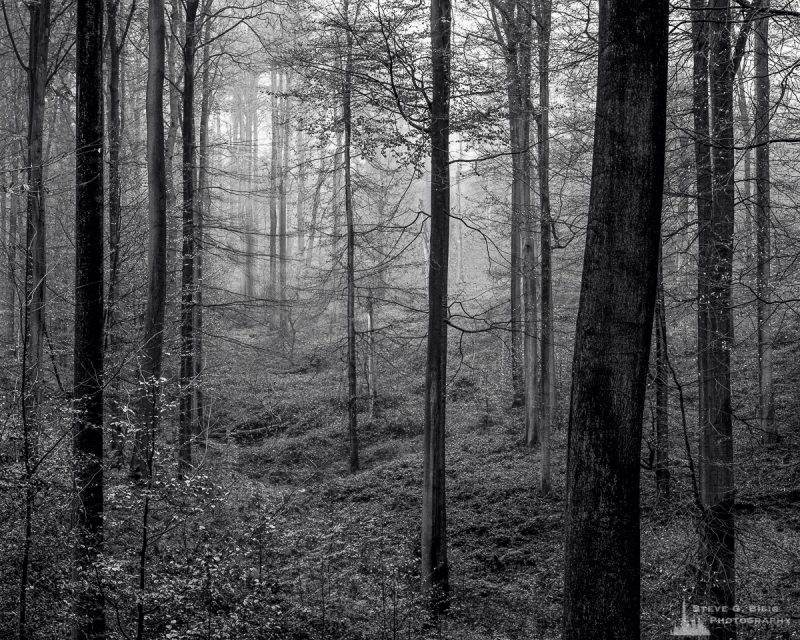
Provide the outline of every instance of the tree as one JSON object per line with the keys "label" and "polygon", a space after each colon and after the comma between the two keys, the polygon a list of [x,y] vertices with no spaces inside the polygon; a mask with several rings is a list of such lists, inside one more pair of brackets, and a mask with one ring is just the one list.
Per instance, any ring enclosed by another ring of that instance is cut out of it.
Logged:
{"label": "tree", "polygon": [[423,437],[424,458],[421,563],[422,589],[434,618],[446,609],[449,592],[449,567],[447,556],[446,498],[445,481],[445,452],[448,274],[450,194],[449,165],[450,81],[450,43],[452,12],[450,0],[431,0],[431,39],[432,93],[430,104],[431,178],[430,244],[428,278],[428,334],[425,391],[425,417]]}
{"label": "tree", "polygon": [[[511,360],[513,395],[512,406],[521,406],[525,400],[523,368],[523,337],[521,276],[522,272],[521,256],[522,228],[530,201],[530,83],[532,20],[532,0],[506,0],[492,3],[493,21],[497,39],[502,44],[506,65],[509,111],[510,145],[512,161],[511,246],[510,250],[511,290],[510,294],[511,306]],[[495,8],[500,14],[500,20],[495,16]]]}
{"label": "tree", "polygon": [[149,0],[148,11],[148,41],[149,53],[148,62],[146,111],[147,127],[148,209],[148,282],[144,324],[142,353],[139,364],[139,376],[142,389],[141,403],[138,418],[140,422],[135,436],[131,467],[132,476],[139,478],[148,477],[151,473],[149,462],[152,458],[149,454],[160,420],[159,402],[161,383],[164,320],[166,300],[166,182],[163,113],[163,101],[165,37],[164,0]]}
{"label": "tree", "polygon": [[182,177],[183,195],[182,254],[181,319],[181,349],[178,469],[179,476],[185,476],[192,464],[193,405],[194,397],[193,389],[195,372],[194,358],[195,342],[195,256],[196,250],[195,209],[198,205],[195,199],[195,137],[194,116],[196,23],[199,0],[186,0],[185,9],[184,75],[182,132]]}
{"label": "tree", "polygon": [[656,294],[666,122],[668,2],[604,0],[600,4],[598,78],[592,180],[586,244],[576,333],[568,443],[565,566],[564,640],[640,639],[639,475],[642,423],[649,351]]}
{"label": "tree", "polygon": [[[778,439],[775,423],[772,365],[772,340],[770,322],[771,312],[771,210],[770,187],[770,110],[769,17],[765,15],[757,21],[754,36],[755,80],[756,89],[754,117],[755,123],[755,147],[756,199],[755,204],[756,222],[757,328],[759,376],[759,403],[761,427],[768,443],[775,443]],[[769,0],[761,0],[761,5],[766,12],[769,8]]]}
{"label": "tree", "polygon": [[74,640],[100,640],[105,637],[105,622],[102,590],[95,577],[99,555],[103,549],[103,446],[104,296],[104,240],[103,119],[103,0],[78,0],[77,11],[76,80],[77,84],[76,125],[75,321],[74,326],[74,387],[75,413],[73,437],[74,482],[78,494],[74,502],[75,514],[74,569],[82,586],[76,590],[72,635]]}
{"label": "tree", "polygon": [[[734,492],[730,373],[730,350],[733,339],[733,322],[731,304],[734,211],[733,102],[734,62],[732,57],[730,4],[728,0],[711,0],[707,10],[707,41],[696,40],[696,45],[704,44],[708,53],[708,85],[695,84],[694,90],[708,94],[709,129],[698,129],[699,140],[710,140],[710,158],[698,158],[698,197],[711,195],[710,206],[698,204],[699,217],[698,296],[698,359],[701,435],[700,439],[701,565],[699,580],[700,596],[711,605],[732,607],[735,603],[734,544]],[[735,637],[735,628],[731,625],[711,624],[713,640]],[[708,171],[710,160],[710,181],[703,185],[709,191],[701,191],[699,171]]]}
{"label": "tree", "polygon": [[541,285],[541,315],[540,338],[541,365],[539,378],[540,396],[539,406],[541,414],[539,427],[542,450],[540,482],[542,491],[546,491],[550,483],[549,470],[550,439],[554,426],[556,404],[555,391],[555,356],[552,281],[552,244],[553,226],[550,202],[550,93],[549,74],[550,42],[552,22],[552,0],[534,0],[536,10],[538,30],[539,94],[539,111],[537,124],[538,142],[538,180],[540,201]]}
{"label": "tree", "polygon": [[355,320],[355,235],[351,167],[351,154],[352,120],[351,103],[353,76],[353,62],[352,57],[353,37],[349,12],[349,0],[344,0],[343,16],[346,21],[346,38],[345,71],[342,92],[342,112],[344,132],[344,169],[345,209],[347,241],[346,275],[347,283],[347,356],[348,398],[349,463],[351,474],[359,469],[357,418],[356,339]]}

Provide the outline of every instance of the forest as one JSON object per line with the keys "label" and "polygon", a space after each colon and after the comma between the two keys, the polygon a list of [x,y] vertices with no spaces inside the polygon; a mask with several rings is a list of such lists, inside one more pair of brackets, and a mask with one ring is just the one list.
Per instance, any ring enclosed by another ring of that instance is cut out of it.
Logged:
{"label": "forest", "polygon": [[715,640],[800,638],[800,355],[800,2],[778,0],[0,0],[0,638],[19,640],[632,640],[703,636]]}

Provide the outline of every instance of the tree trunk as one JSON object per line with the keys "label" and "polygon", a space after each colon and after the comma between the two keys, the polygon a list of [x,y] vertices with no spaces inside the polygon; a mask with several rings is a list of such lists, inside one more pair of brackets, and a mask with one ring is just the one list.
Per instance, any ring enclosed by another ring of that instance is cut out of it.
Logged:
{"label": "tree trunk", "polygon": [[[121,191],[120,160],[122,127],[120,93],[121,60],[122,44],[117,41],[117,21],[119,0],[106,0],[107,28],[107,39],[109,51],[108,90],[108,210],[109,229],[108,236],[109,260],[109,276],[105,314],[105,353],[112,354],[116,345],[117,295],[121,234]],[[120,417],[116,415],[116,407],[112,407],[111,453],[116,461],[120,464],[125,446]],[[114,376],[112,383],[114,391],[118,391],[120,376]],[[112,403],[117,399],[114,393]]]}
{"label": "tree trunk", "polygon": [[15,168],[11,173],[11,180],[12,188],[9,193],[7,252],[8,270],[8,287],[6,304],[9,320],[6,326],[6,340],[10,354],[16,357],[17,349],[16,307],[17,287],[17,271],[16,258],[18,239],[18,199],[17,192],[19,188],[18,183],[18,173]]}
{"label": "tree trunk", "polygon": [[664,298],[662,247],[660,247],[659,254],[658,279],[655,315],[656,360],[655,389],[656,393],[655,448],[655,459],[654,463],[656,486],[656,501],[668,500],[670,495],[669,442],[669,431],[668,414],[669,392],[668,346],[666,328],[666,312]]}
{"label": "tree trunk", "polygon": [[196,20],[199,0],[187,0],[185,7],[185,30],[182,135],[182,176],[183,196],[181,313],[181,356],[178,449],[178,475],[185,478],[192,466],[193,405],[195,368],[194,361],[195,300],[195,254],[196,250],[195,233],[195,144],[194,117]]}
{"label": "tree trunk", "polygon": [[105,620],[102,588],[98,581],[98,559],[103,550],[103,436],[104,304],[104,270],[103,89],[103,0],[78,0],[77,11],[76,79],[77,84],[76,131],[75,321],[74,326],[74,390],[75,414],[73,428],[74,482],[77,494],[74,504],[75,537],[73,551],[74,575],[81,586],[76,590],[72,634],[73,640],[100,640],[105,637]]}
{"label": "tree trunk", "polygon": [[165,145],[165,172],[166,206],[168,218],[168,239],[167,249],[168,253],[167,266],[169,274],[168,279],[171,301],[177,286],[176,281],[177,260],[179,241],[179,231],[175,228],[177,192],[174,179],[174,160],[176,153],[177,140],[180,127],[180,90],[178,84],[178,73],[176,61],[179,38],[179,27],[180,19],[179,8],[182,3],[174,2],[171,6],[169,29],[165,29],[167,64],[167,75],[169,110],[169,120]]}
{"label": "tree trunk", "polygon": [[375,331],[375,316],[373,292],[371,288],[367,291],[366,306],[367,328],[368,347],[367,362],[367,377],[369,389],[370,417],[375,418],[375,406],[377,398],[378,378],[376,356]]}
{"label": "tree trunk", "polygon": [[201,435],[205,422],[205,412],[203,391],[201,378],[204,368],[203,335],[203,282],[204,220],[210,209],[210,188],[208,176],[209,158],[209,121],[212,90],[210,68],[210,48],[211,22],[210,15],[212,0],[205,0],[203,11],[203,59],[198,168],[198,194],[194,209],[195,223],[195,269],[194,340],[194,401],[193,434]]}
{"label": "tree trunk", "polygon": [[543,432],[552,433],[555,419],[555,375],[554,320],[552,290],[552,256],[551,243],[553,231],[550,203],[549,170],[549,103],[550,99],[549,78],[549,57],[551,22],[551,0],[537,0],[539,35],[539,93],[540,111],[538,121],[538,172],[540,199],[541,231],[540,235],[541,249],[541,356],[542,360],[540,384],[541,390],[541,427]]}
{"label": "tree trunk", "polygon": [[302,261],[305,250],[305,201],[306,157],[305,140],[303,134],[302,128],[298,126],[296,138],[296,147],[298,156],[297,201],[297,207],[296,211],[297,219],[297,230],[296,251],[298,260]]}
{"label": "tree trunk", "polygon": [[278,222],[278,183],[279,161],[279,135],[280,129],[279,116],[279,92],[277,66],[273,65],[271,72],[271,152],[270,175],[270,251],[269,255],[270,271],[270,286],[269,297],[274,300],[278,294],[278,274],[277,263],[278,257],[277,244]]}
{"label": "tree trunk", "polygon": [[342,101],[342,107],[344,134],[344,166],[345,210],[347,233],[346,277],[347,281],[347,357],[348,405],[349,466],[351,474],[359,469],[358,433],[357,428],[357,406],[358,400],[356,366],[355,295],[355,273],[354,268],[355,238],[351,170],[351,135],[352,123],[351,106],[352,84],[352,52],[353,40],[349,14],[349,0],[344,0],[343,13],[347,22],[345,70]]}
{"label": "tree trunk", "polygon": [[289,138],[289,99],[287,94],[288,90],[288,76],[284,74],[282,84],[282,92],[284,96],[282,100],[280,135],[280,166],[278,176],[278,190],[279,200],[278,204],[279,274],[280,322],[280,333],[284,342],[287,338],[289,330],[288,325],[287,288],[288,246],[287,201],[287,185]]}
{"label": "tree trunk", "polygon": [[139,363],[142,392],[139,420],[131,463],[131,473],[134,478],[146,478],[152,474],[150,453],[160,422],[160,400],[164,320],[166,300],[166,186],[163,114],[163,100],[165,37],[164,0],[148,0],[148,63],[146,116],[147,126],[148,218],[149,231],[148,250],[148,283],[145,313],[142,352]]}
{"label": "tree trunk", "polygon": [[666,113],[668,6],[667,0],[604,0],[600,3],[598,80],[591,193],[576,336],[568,442],[565,565],[564,640],[640,640],[640,510],[639,497],[642,418],[656,293],[664,167]]}
{"label": "tree trunk", "polygon": [[447,556],[445,462],[447,327],[450,191],[449,161],[450,61],[450,43],[452,12],[450,0],[431,0],[432,99],[430,104],[431,168],[431,226],[428,280],[429,299],[427,359],[425,393],[425,416],[423,440],[424,456],[421,561],[422,590],[434,620],[447,608],[449,595],[449,566]]}
{"label": "tree trunk", "polygon": [[19,591],[18,638],[24,640],[28,639],[27,605],[28,579],[32,539],[32,523],[35,494],[32,479],[33,470],[32,461],[35,445],[33,435],[37,433],[43,374],[42,362],[45,319],[46,236],[43,167],[43,134],[50,34],[50,0],[42,0],[29,6],[28,113],[27,151],[28,175],[24,300],[24,309],[22,333],[22,380],[21,384],[24,476],[25,494],[25,511]]}
{"label": "tree trunk", "polygon": [[[759,377],[759,403],[761,427],[768,443],[777,443],[778,437],[775,423],[772,366],[772,333],[770,323],[771,277],[771,212],[770,189],[770,115],[769,18],[764,17],[757,21],[754,37],[755,72],[756,96],[755,102],[756,218],[757,242],[757,309]],[[769,0],[762,0],[761,7],[769,10]]]}
{"label": "tree trunk", "polygon": [[[733,340],[731,301],[734,207],[733,174],[733,88],[734,72],[731,54],[731,25],[729,0],[713,0],[708,11],[708,63],[711,148],[711,207],[702,211],[710,216],[699,223],[698,294],[698,365],[700,385],[700,498],[703,509],[701,525],[701,567],[699,579],[699,597],[709,605],[731,607],[735,604],[734,492],[730,378],[730,350]],[[713,640],[720,640],[735,637],[735,626],[710,625]],[[707,90],[697,84],[694,90]]]}
{"label": "tree trunk", "polygon": [[[744,177],[744,183],[741,190],[741,195],[745,210],[742,235],[745,252],[745,260],[746,270],[750,268],[752,253],[753,220],[752,211],[752,152],[751,148],[746,148],[743,155]],[[737,84],[740,127],[745,145],[749,145],[752,139],[751,130],[752,125],[747,104],[747,99],[745,91],[743,73],[739,71]]]}

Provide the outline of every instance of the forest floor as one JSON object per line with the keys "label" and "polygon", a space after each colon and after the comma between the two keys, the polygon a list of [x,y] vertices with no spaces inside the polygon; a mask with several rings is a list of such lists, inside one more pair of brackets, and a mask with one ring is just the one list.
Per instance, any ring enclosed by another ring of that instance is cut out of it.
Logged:
{"label": "forest floor", "polygon": [[[212,436],[202,454],[209,475],[226,487],[226,501],[218,522],[237,522],[236,544],[248,545],[248,571],[259,584],[268,584],[276,602],[273,624],[288,638],[418,638],[421,611],[417,603],[422,465],[422,351],[396,352],[396,360],[381,363],[380,390],[374,416],[359,414],[360,472],[350,475],[347,465],[346,410],[338,344],[284,358],[259,346],[268,343],[262,332],[242,330],[209,357],[209,396],[218,398],[211,408]],[[563,415],[553,438],[553,491],[546,497],[538,492],[539,454],[522,446],[522,413],[510,408],[503,386],[496,341],[474,345],[470,362],[481,362],[481,369],[469,367],[470,358],[455,360],[448,400],[447,461],[448,533],[452,601],[441,638],[503,640],[560,637],[564,482],[566,431]],[[782,614],[800,615],[800,471],[796,458],[797,428],[777,448],[765,449],[750,430],[737,430],[738,533],[737,564],[738,599],[741,604],[779,606]],[[679,619],[682,598],[690,598],[697,550],[692,482],[679,411],[672,422],[673,493],[670,502],[656,505],[652,470],[642,469],[642,638],[665,638]],[[773,629],[742,627],[739,637],[800,637],[800,619]],[[696,437],[691,398],[686,398],[688,440],[696,459]]]}

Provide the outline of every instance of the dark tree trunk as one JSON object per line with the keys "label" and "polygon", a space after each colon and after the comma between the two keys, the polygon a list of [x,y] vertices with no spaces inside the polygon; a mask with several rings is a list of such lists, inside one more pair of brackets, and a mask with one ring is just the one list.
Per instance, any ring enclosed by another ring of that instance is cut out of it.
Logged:
{"label": "dark tree trunk", "polygon": [[[116,343],[117,297],[121,234],[121,188],[120,161],[122,126],[120,95],[121,60],[122,44],[118,42],[117,23],[119,0],[106,0],[107,28],[107,39],[109,51],[108,88],[108,214],[109,226],[108,237],[109,259],[109,271],[105,315],[105,350],[108,355],[114,350]],[[120,418],[114,414],[112,431],[111,452],[117,462],[121,462],[124,448],[124,441]],[[112,383],[115,392],[119,386],[119,376],[114,376]],[[115,407],[110,410],[116,415]]]}
{"label": "dark tree trunk", "polygon": [[75,594],[72,634],[73,640],[100,640],[105,637],[105,624],[103,594],[98,579],[98,557],[103,549],[103,449],[104,291],[104,241],[103,120],[103,0],[78,0],[77,13],[76,75],[77,89],[76,122],[76,178],[74,372],[74,388],[75,416],[73,428],[74,483],[77,493],[74,510],[75,535],[73,555],[75,576],[80,585]]}
{"label": "dark tree trunk", "polygon": [[[733,104],[734,70],[731,55],[731,22],[729,0],[713,0],[708,9],[708,61],[711,156],[711,187],[712,199],[709,218],[699,225],[698,294],[698,355],[700,387],[700,497],[702,502],[700,597],[710,605],[731,607],[735,602],[734,498],[733,457],[730,381],[730,349],[733,339],[731,292],[734,211]],[[735,627],[711,624],[712,639],[719,640],[735,637]]]}
{"label": "dark tree trunk", "polygon": [[33,542],[32,533],[33,506],[35,495],[32,480],[35,444],[34,436],[38,431],[38,424],[43,372],[42,362],[45,320],[46,255],[45,197],[43,171],[43,145],[45,98],[48,69],[48,53],[50,37],[50,0],[43,0],[29,5],[28,111],[27,149],[28,175],[24,298],[24,308],[22,334],[22,437],[25,493],[24,524],[19,592],[18,640],[28,639],[27,604],[28,578],[30,563],[30,553]]}
{"label": "dark tree trunk", "polygon": [[305,250],[305,229],[306,225],[305,212],[306,151],[304,138],[302,128],[298,127],[297,132],[296,141],[298,158],[297,163],[298,168],[297,189],[297,203],[296,214],[297,232],[296,251],[299,262],[302,260]]}
{"label": "dark tree trunk", "polygon": [[182,127],[182,178],[183,194],[182,255],[181,320],[181,357],[178,448],[178,477],[185,477],[192,467],[192,454],[191,443],[193,432],[194,365],[195,295],[195,254],[196,250],[195,233],[195,149],[194,114],[196,27],[196,17],[200,0],[187,0],[185,10],[184,79]]}
{"label": "dark tree trunk", "polygon": [[351,139],[352,121],[351,106],[352,84],[352,53],[353,39],[351,27],[349,23],[349,0],[344,0],[343,13],[347,22],[345,71],[342,100],[342,109],[344,132],[344,162],[345,212],[347,232],[346,276],[347,282],[347,358],[348,404],[349,465],[351,474],[359,469],[357,415],[358,401],[356,363],[355,296],[355,237],[351,171]]}
{"label": "dark tree trunk", "polygon": [[287,300],[287,273],[289,257],[288,248],[287,190],[289,151],[289,111],[290,105],[288,96],[289,82],[288,74],[284,74],[282,85],[283,96],[281,114],[281,132],[279,137],[281,146],[281,153],[278,190],[279,198],[278,224],[279,248],[279,286],[280,308],[280,332],[283,340],[287,341],[289,330],[289,312]]}
{"label": "dark tree trunk", "polygon": [[568,445],[565,562],[564,640],[640,640],[640,531],[639,476],[643,408],[656,292],[664,166],[666,108],[668,7],[667,0],[602,0],[600,4],[598,81],[592,180],[587,235],[576,335]]}
{"label": "dark tree trunk", "polygon": [[[754,35],[755,78],[756,90],[755,102],[756,186],[757,303],[759,382],[759,402],[761,427],[768,443],[778,442],[775,420],[772,367],[772,340],[770,318],[771,283],[770,279],[771,263],[771,210],[770,187],[770,120],[769,17],[762,17],[757,23]],[[761,0],[761,7],[769,10],[769,0]]]}
{"label": "dark tree trunk", "polygon": [[17,270],[16,259],[18,239],[18,199],[17,192],[19,188],[17,170],[13,169],[10,174],[12,188],[9,190],[8,217],[7,254],[7,288],[6,308],[8,316],[8,321],[6,325],[6,342],[10,354],[16,356],[17,350],[16,306],[17,288]]}
{"label": "dark tree trunk", "polygon": [[148,478],[152,471],[150,451],[160,423],[160,400],[164,320],[166,300],[166,187],[163,106],[165,23],[164,18],[164,0],[149,0],[148,17],[148,39],[149,45],[146,116],[147,122],[148,219],[149,228],[148,255],[148,284],[144,323],[143,344],[139,365],[142,396],[131,464],[131,474],[136,478]]}
{"label": "dark tree trunk", "polygon": [[431,164],[431,228],[428,279],[429,301],[427,358],[425,396],[423,502],[422,519],[421,572],[422,590],[434,618],[447,608],[449,593],[449,566],[447,556],[445,465],[446,379],[447,351],[449,228],[450,200],[449,155],[450,44],[452,12],[450,0],[431,0],[432,100],[430,106]]}
{"label": "dark tree trunk", "polygon": [[550,203],[549,168],[549,107],[550,96],[549,81],[549,58],[551,23],[551,0],[537,0],[539,35],[539,91],[540,111],[538,121],[538,170],[541,224],[541,369],[540,383],[541,391],[541,428],[543,433],[551,434],[554,426],[556,407],[554,329],[554,321],[552,287],[552,246],[553,226]]}
{"label": "dark tree trunk", "polygon": [[193,433],[198,436],[203,430],[205,419],[204,397],[201,377],[204,369],[203,334],[203,286],[204,220],[210,209],[210,188],[208,175],[209,159],[209,121],[212,89],[211,82],[210,32],[211,26],[210,13],[212,0],[206,0],[203,11],[203,53],[202,86],[199,140],[198,194],[194,209],[195,221],[195,285],[196,289],[194,311],[194,402]]}

